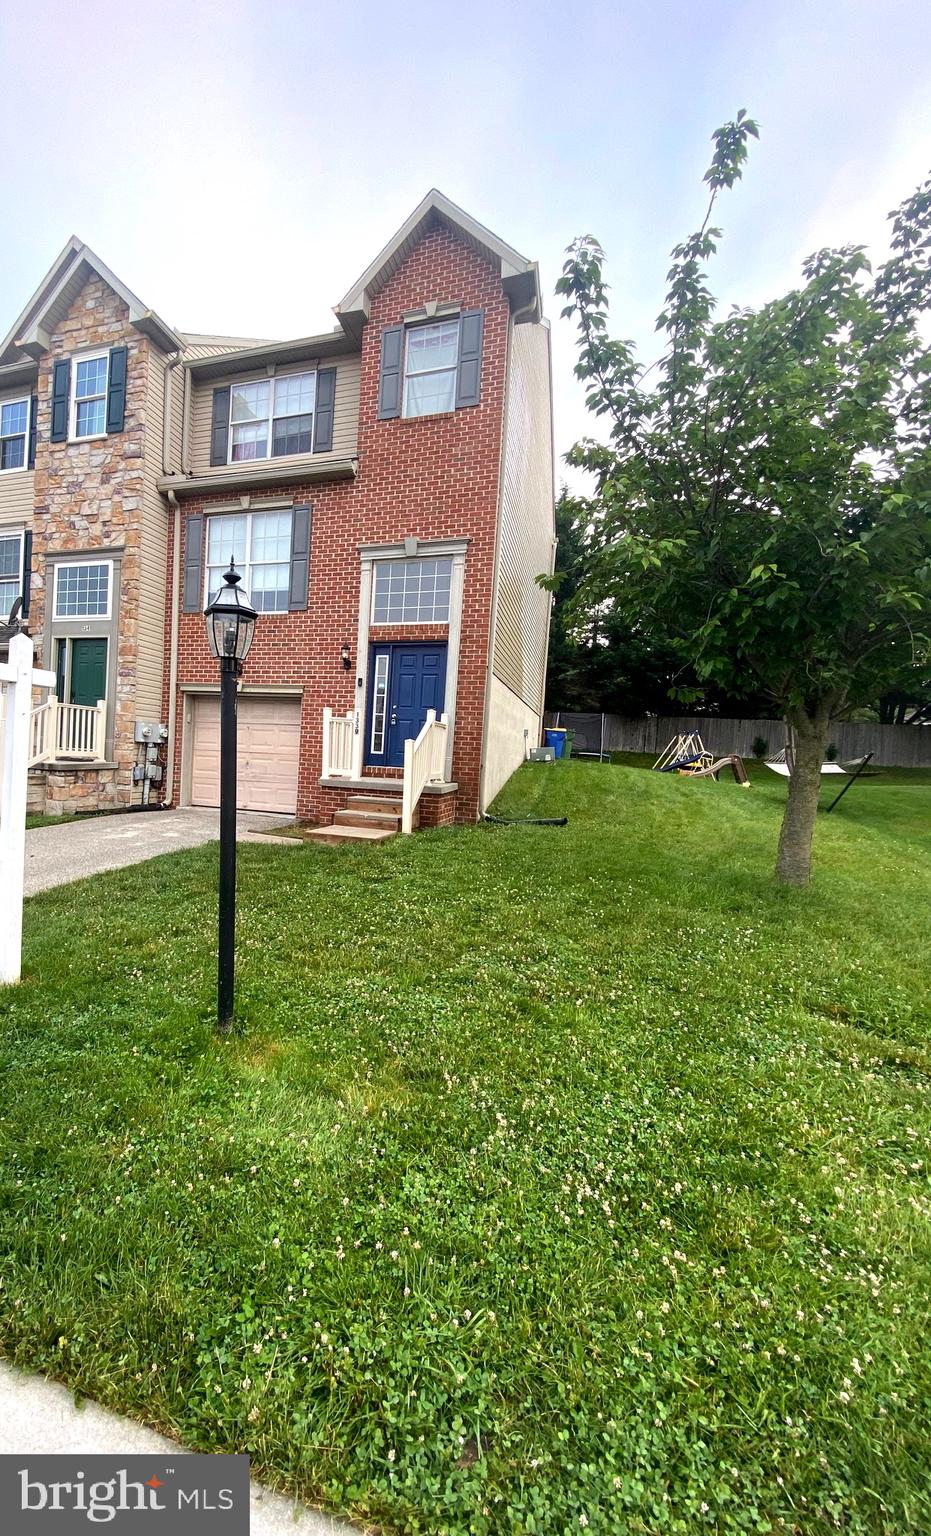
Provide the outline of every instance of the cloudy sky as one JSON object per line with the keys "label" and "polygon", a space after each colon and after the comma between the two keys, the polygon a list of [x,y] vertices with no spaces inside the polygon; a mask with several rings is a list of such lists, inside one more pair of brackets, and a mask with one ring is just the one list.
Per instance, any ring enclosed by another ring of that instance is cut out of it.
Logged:
{"label": "cloudy sky", "polygon": [[180,329],[276,338],[331,328],[331,307],[433,184],[540,265],[554,334],[557,451],[590,428],[573,370],[573,334],[552,294],[567,243],[579,233],[594,232],[608,251],[616,333],[638,339],[649,359],[669,248],[700,221],[711,130],[744,105],[763,129],[743,183],[720,207],[726,237],[713,282],[722,302],[757,303],[791,284],[807,251],[828,243],[885,241],[885,214],[931,170],[931,3],[927,0],[549,0],[398,3],[228,0],[48,0],[38,8],[0,0],[0,123],[5,151],[6,214],[0,251],[0,332],[6,330],[71,232],[86,240],[146,303]]}

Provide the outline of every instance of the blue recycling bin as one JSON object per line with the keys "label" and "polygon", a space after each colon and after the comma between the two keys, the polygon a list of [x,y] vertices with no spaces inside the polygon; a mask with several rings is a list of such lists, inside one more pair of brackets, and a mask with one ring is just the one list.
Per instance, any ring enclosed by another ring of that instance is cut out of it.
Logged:
{"label": "blue recycling bin", "polygon": [[559,759],[564,755],[566,736],[566,730],[561,728],[546,728],[544,737],[545,745],[553,749],[556,758]]}

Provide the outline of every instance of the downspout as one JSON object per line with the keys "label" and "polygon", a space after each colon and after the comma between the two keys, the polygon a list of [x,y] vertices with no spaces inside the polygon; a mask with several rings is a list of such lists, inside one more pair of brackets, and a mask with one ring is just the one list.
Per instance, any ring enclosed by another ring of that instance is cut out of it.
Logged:
{"label": "downspout", "polygon": [[[177,672],[179,628],[179,607],[178,588],[180,569],[180,507],[175,492],[169,488],[167,498],[174,515],[172,558],[168,708],[168,733],[164,804],[171,805],[173,800],[175,747]],[[183,354],[179,353],[169,361],[165,374],[162,458],[162,473],[171,473],[171,415],[173,371],[183,360]],[[183,454],[183,438],[179,449]]]}
{"label": "downspout", "polygon": [[164,805],[173,805],[175,748],[175,732],[177,720],[177,686],[179,622],[180,537],[181,527],[181,515],[180,506],[174,489],[169,489],[167,495],[174,514],[172,560],[169,675],[168,714],[168,743]]}

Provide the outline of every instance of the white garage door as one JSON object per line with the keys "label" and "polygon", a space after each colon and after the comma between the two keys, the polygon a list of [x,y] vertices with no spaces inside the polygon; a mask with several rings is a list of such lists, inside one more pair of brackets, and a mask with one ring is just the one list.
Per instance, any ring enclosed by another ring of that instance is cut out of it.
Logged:
{"label": "white garage door", "polygon": [[[296,814],[297,800],[301,700],[297,698],[252,697],[245,695],[238,699],[238,765],[237,804],[239,809]],[[193,700],[191,763],[191,802],[196,805],[215,806],[219,804],[219,698],[201,697]]]}

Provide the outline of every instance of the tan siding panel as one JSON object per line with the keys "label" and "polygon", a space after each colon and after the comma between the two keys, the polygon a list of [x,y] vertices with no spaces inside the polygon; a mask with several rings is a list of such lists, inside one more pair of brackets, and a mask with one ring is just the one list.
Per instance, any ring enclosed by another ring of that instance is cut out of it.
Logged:
{"label": "tan siding panel", "polygon": [[[0,526],[21,525],[31,526],[34,508],[34,471],[24,469],[0,472]],[[35,391],[24,387],[14,391],[6,390],[0,396],[0,404],[29,397]]]}
{"label": "tan siding panel", "polygon": [[513,328],[507,392],[507,417],[500,517],[499,557],[492,673],[531,709],[539,710],[545,670],[548,617],[551,597],[537,585],[535,578],[552,570],[554,527],[554,481],[552,451],[549,333],[543,324],[523,324]]}
{"label": "tan siding panel", "polygon": [[[335,363],[337,374],[332,453],[313,455],[315,463],[325,462],[329,458],[344,458],[357,452],[359,399],[360,358],[353,356],[339,359]],[[226,381],[212,380],[203,384],[194,384],[191,436],[191,467],[194,474],[223,473],[223,467],[210,466],[210,445],[213,390]],[[273,460],[276,466],[288,466],[308,459],[309,455],[291,455]],[[267,375],[264,369],[237,376],[236,383],[265,379]],[[240,464],[226,466],[231,474],[241,473],[244,466]],[[299,366],[282,370],[278,377],[285,377],[287,372],[300,372]],[[262,464],[270,461],[257,461]]]}
{"label": "tan siding panel", "polygon": [[[152,347],[149,351],[149,373],[146,403],[145,455],[143,465],[143,506],[141,526],[137,673],[135,711],[137,719],[155,720],[160,719],[167,592],[166,587],[168,519],[166,502],[157,489],[157,480],[161,472],[162,439],[164,414],[164,382],[165,358]],[[176,370],[173,385],[180,386],[181,381]]]}
{"label": "tan siding panel", "polygon": [[34,474],[32,470],[0,472],[0,527],[15,526],[31,526],[33,517],[34,503]]}

